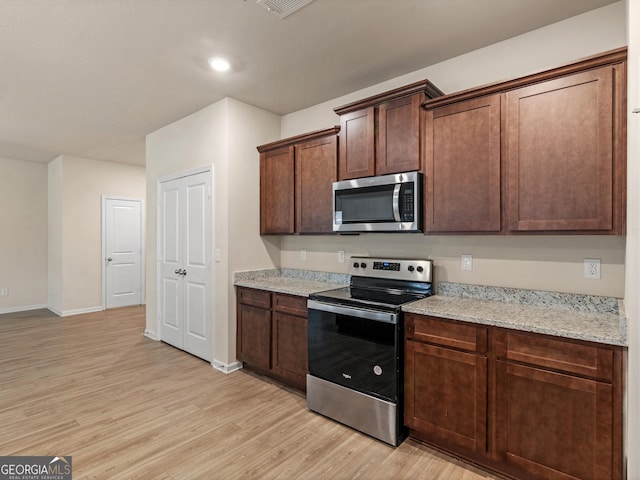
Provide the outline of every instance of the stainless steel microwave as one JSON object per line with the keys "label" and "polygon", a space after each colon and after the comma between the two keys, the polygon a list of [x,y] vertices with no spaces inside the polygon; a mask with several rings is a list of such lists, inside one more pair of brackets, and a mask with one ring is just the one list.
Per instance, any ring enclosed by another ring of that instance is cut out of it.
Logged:
{"label": "stainless steel microwave", "polygon": [[404,173],[333,182],[333,231],[340,232],[422,232],[422,191],[423,175],[419,172],[409,172]]}

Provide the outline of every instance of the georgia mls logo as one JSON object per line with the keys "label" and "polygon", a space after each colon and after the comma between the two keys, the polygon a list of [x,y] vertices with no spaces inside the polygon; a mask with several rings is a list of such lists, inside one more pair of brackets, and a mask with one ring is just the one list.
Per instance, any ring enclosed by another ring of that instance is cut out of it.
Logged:
{"label": "georgia mls logo", "polygon": [[7,457],[0,457],[0,480],[72,480],[72,456],[9,456]]}

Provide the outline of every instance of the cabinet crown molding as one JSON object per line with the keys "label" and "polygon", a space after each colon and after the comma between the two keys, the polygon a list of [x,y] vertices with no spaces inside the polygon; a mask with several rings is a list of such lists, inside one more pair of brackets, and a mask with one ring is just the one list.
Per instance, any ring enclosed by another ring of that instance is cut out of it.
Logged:
{"label": "cabinet crown molding", "polygon": [[622,47],[574,61],[568,64],[555,68],[536,72],[519,78],[502,81],[468,89],[428,99],[422,103],[422,108],[428,110],[481,96],[501,93],[528,85],[563,76],[608,65],[613,65],[627,61],[627,47]]}
{"label": "cabinet crown molding", "polygon": [[340,130],[340,126],[338,125],[327,129],[319,130],[275,141],[267,144],[261,145],[256,147],[259,153],[290,146],[300,143],[332,135],[336,135]]}
{"label": "cabinet crown molding", "polygon": [[423,92],[429,98],[433,98],[445,95],[441,90],[427,79],[414,83],[356,101],[333,109],[336,114],[341,115],[380,104],[392,100]]}

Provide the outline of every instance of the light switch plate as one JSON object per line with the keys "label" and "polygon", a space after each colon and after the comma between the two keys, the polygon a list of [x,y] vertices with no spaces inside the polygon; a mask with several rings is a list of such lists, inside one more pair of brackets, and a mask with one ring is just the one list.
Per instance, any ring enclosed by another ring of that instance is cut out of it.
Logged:
{"label": "light switch plate", "polygon": [[472,271],[473,267],[473,259],[472,255],[468,254],[464,254],[462,255],[461,256],[461,270],[466,271]]}

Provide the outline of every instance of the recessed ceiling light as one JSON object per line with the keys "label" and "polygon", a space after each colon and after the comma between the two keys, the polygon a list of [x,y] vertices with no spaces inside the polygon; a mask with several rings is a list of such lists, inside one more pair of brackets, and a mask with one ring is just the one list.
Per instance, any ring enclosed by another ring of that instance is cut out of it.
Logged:
{"label": "recessed ceiling light", "polygon": [[211,67],[211,68],[217,71],[222,72],[226,71],[230,69],[230,65],[228,61],[223,58],[219,57],[211,57],[208,62]]}

